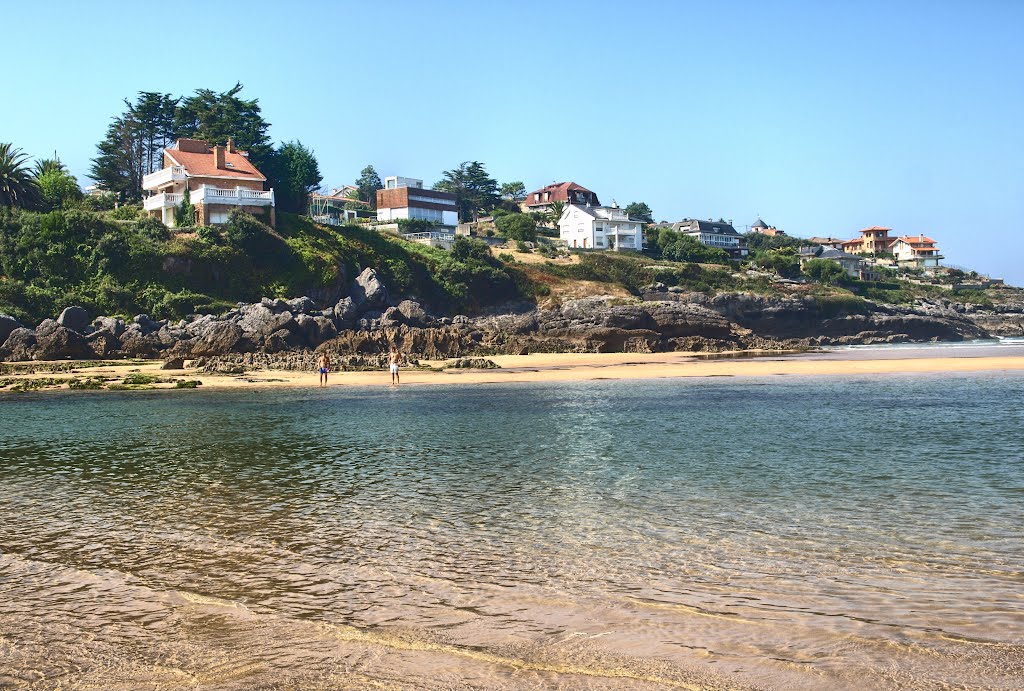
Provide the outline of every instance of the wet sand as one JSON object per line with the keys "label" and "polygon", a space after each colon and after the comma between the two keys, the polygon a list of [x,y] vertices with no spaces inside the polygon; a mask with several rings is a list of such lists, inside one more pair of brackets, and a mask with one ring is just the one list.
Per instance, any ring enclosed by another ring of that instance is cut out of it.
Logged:
{"label": "wet sand", "polygon": [[[406,367],[401,370],[401,386],[431,385],[565,382],[595,380],[627,380],[696,377],[829,376],[1024,371],[1023,348],[1003,348],[1008,354],[991,354],[997,347],[962,348],[957,352],[950,348],[922,349],[889,349],[837,350],[815,353],[748,352],[716,354],[668,353],[642,354],[616,353],[609,354],[573,353],[490,356],[499,369],[440,369],[451,361],[420,361],[433,369]],[[131,373],[151,374],[162,377],[201,381],[203,388],[235,388],[318,387],[317,372],[273,370],[254,370],[241,375],[210,374],[189,368],[182,370],[162,370],[160,361],[81,367],[62,372],[44,371],[50,363],[36,363],[40,368],[34,373],[4,375],[9,387],[15,380],[49,378],[122,377]],[[391,385],[388,371],[331,372],[329,386],[368,386]],[[173,388],[174,384],[157,384],[154,388]]]}

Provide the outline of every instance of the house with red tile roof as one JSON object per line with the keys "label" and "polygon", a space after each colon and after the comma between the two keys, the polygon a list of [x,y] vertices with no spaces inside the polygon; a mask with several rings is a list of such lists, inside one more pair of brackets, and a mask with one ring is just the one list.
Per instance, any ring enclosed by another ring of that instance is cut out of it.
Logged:
{"label": "house with red tile roof", "polygon": [[854,254],[876,254],[888,252],[891,241],[888,235],[891,228],[876,226],[860,230],[860,237],[842,243],[842,250]]}
{"label": "house with red tile roof", "polygon": [[919,233],[919,236],[901,236],[895,239],[890,245],[889,250],[900,264],[917,266],[922,268],[939,266],[939,261],[942,257],[936,245],[936,241]]}
{"label": "house with red tile roof", "polygon": [[530,193],[520,205],[523,212],[540,212],[545,213],[551,210],[551,203],[560,202],[567,205],[572,204],[582,206],[601,206],[597,194],[574,182],[561,182],[548,185]]}
{"label": "house with red tile roof", "polygon": [[204,141],[182,138],[163,151],[164,168],[143,177],[143,190],[150,194],[142,201],[145,212],[170,227],[179,225],[176,216],[187,188],[191,203],[196,209],[195,225],[218,225],[226,223],[231,210],[239,208],[259,217],[272,226],[276,223],[274,191],[265,189],[267,178],[249,161],[247,153],[236,149],[233,138],[229,138],[226,146],[220,145],[211,146]]}

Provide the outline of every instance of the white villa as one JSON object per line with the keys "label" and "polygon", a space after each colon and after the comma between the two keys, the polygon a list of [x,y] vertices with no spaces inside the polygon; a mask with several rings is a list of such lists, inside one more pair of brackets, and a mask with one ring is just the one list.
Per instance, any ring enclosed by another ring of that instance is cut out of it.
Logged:
{"label": "white villa", "polygon": [[240,208],[257,216],[261,216],[272,226],[276,223],[274,190],[263,190],[267,179],[248,159],[247,154],[236,149],[233,140],[229,138],[227,146],[217,145],[211,148],[206,142],[190,139],[178,139],[173,146],[164,150],[163,168],[143,177],[143,189],[151,195],[143,200],[144,211],[170,227],[177,226],[176,213],[184,198],[184,191],[188,189],[191,202],[196,210],[195,223],[199,225],[214,225],[227,223],[230,210]]}
{"label": "white villa", "polygon": [[630,219],[624,210],[617,207],[585,206],[569,204],[564,209],[558,223],[561,239],[565,241],[569,248],[611,249],[617,251],[621,249],[641,250],[643,245],[642,222]]}
{"label": "white villa", "polygon": [[900,236],[888,246],[898,263],[913,265],[923,268],[939,267],[939,260],[943,258],[936,245],[936,241],[921,234],[917,236]]}

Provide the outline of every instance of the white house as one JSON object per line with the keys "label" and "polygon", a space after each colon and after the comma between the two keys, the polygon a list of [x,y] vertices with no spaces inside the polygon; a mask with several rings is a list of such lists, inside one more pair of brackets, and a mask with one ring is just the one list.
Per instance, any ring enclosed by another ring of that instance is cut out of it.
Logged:
{"label": "white house", "polygon": [[900,236],[890,244],[889,250],[900,264],[907,264],[922,267],[938,267],[941,256],[935,240],[922,235],[916,236]]}
{"label": "white house", "polygon": [[565,207],[558,222],[560,238],[566,242],[569,248],[613,249],[617,251],[621,249],[641,250],[643,245],[642,222],[630,219],[624,210],[617,207],[583,206],[570,204]]}
{"label": "white house", "polygon": [[274,191],[264,189],[267,178],[249,161],[247,153],[236,149],[233,138],[229,138],[226,146],[216,145],[212,147],[203,141],[181,138],[163,152],[163,168],[143,177],[142,188],[150,194],[142,202],[147,214],[160,220],[167,226],[177,226],[177,213],[187,189],[196,212],[194,222],[200,225],[215,225],[227,223],[231,209],[238,208],[261,217],[273,227],[276,219]]}

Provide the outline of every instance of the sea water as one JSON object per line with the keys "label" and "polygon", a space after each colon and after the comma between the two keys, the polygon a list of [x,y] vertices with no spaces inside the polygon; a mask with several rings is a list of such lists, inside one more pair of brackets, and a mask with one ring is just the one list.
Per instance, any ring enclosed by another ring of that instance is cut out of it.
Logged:
{"label": "sea water", "polygon": [[0,688],[593,689],[726,688],[832,689],[1019,688],[1024,684],[1024,374],[679,379],[522,385],[52,394],[0,397]]}

